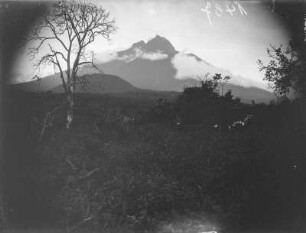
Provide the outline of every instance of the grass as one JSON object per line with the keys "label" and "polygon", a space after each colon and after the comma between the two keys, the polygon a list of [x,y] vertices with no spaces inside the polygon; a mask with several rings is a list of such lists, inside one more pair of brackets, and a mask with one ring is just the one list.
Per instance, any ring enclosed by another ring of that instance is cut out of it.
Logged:
{"label": "grass", "polygon": [[[286,212],[290,222],[299,212],[295,212],[301,198],[298,194],[294,197],[292,190],[303,190],[303,170],[293,171],[290,163],[298,158],[294,155],[288,158],[286,151],[300,151],[303,146],[301,137],[294,134],[294,126],[279,127],[284,123],[275,117],[284,110],[264,107],[256,110],[254,120],[247,128],[234,131],[221,131],[203,124],[177,125],[175,121],[164,121],[159,118],[152,118],[152,113],[160,96],[155,93],[150,96],[135,97],[119,96],[88,96],[80,95],[76,96],[75,117],[73,126],[69,131],[64,128],[65,108],[57,111],[52,127],[47,128],[40,143],[38,140],[41,128],[33,118],[42,119],[46,110],[60,101],[61,96],[14,95],[11,100],[10,119],[7,126],[10,130],[7,138],[8,170],[10,184],[8,188],[10,205],[14,207],[11,214],[12,224],[25,216],[29,217],[34,225],[41,221],[42,226],[53,226],[52,231],[45,227],[40,229],[28,228],[27,232],[61,232],[65,225],[74,226],[90,215],[92,220],[81,225],[74,231],[87,232],[186,232],[193,233],[214,230],[220,232],[243,227],[247,228],[272,219],[274,225],[282,221],[282,213]],[[292,207],[281,201],[286,197],[293,199]],[[281,190],[281,198],[275,198],[275,186]],[[261,216],[263,212],[269,214],[266,220]],[[305,164],[301,160],[299,165],[302,169]],[[25,232],[27,223],[20,231]],[[132,121],[123,121],[128,116]],[[295,139],[293,144],[287,137]],[[20,197],[25,201],[19,203]],[[301,120],[295,119],[294,124]]]}

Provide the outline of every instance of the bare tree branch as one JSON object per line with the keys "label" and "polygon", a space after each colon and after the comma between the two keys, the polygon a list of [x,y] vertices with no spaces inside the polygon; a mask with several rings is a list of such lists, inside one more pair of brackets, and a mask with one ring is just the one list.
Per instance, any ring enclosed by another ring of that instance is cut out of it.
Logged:
{"label": "bare tree branch", "polygon": [[69,105],[67,112],[67,127],[69,127],[73,117],[73,95],[76,84],[78,80],[78,73],[80,68],[88,65],[100,71],[98,67],[94,64],[94,57],[93,53],[90,60],[86,56],[86,50],[89,44],[93,43],[98,36],[100,36],[108,40],[110,39],[110,35],[116,31],[115,23],[114,19],[110,19],[110,14],[103,8],[81,0],[75,1],[64,1],[63,4],[56,6],[49,12],[44,15],[41,21],[28,38],[28,41],[35,45],[29,49],[29,54],[32,59],[36,58],[45,46],[48,51],[43,55],[39,57],[35,65],[37,68],[46,65],[52,65],[59,70],[61,81],[66,94]]}
{"label": "bare tree branch", "polygon": [[31,119],[32,119],[41,126],[41,128],[39,136],[38,141],[41,142],[45,133],[46,129],[51,127],[53,126],[53,122],[55,118],[55,117],[54,113],[61,107],[62,107],[64,103],[60,104],[55,106],[47,112],[44,116],[43,120],[39,120],[37,117],[31,117]]}

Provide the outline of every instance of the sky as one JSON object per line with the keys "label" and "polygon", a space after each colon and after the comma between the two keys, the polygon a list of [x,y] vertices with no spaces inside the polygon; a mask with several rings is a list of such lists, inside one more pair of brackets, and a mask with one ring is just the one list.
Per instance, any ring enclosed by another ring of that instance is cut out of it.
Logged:
{"label": "sky", "polygon": [[[158,34],[168,39],[178,51],[188,53],[193,53],[204,60],[221,69],[228,70],[233,74],[242,76],[253,84],[263,88],[267,88],[267,84],[262,80],[264,75],[258,69],[257,60],[269,61],[266,51],[270,44],[277,45],[288,43],[289,36],[283,22],[283,18],[272,12],[269,7],[257,1],[225,1],[183,0],[91,0],[107,10],[116,21],[117,31],[112,37],[112,41],[108,42],[103,39],[98,39],[92,44],[90,49],[95,51],[99,55],[107,53],[111,51],[119,51],[129,48],[132,44],[141,40],[146,41]],[[17,63],[19,67],[30,66],[29,61],[21,57]],[[46,68],[46,74],[52,73],[52,70]],[[26,80],[30,76],[24,75],[21,79]]]}

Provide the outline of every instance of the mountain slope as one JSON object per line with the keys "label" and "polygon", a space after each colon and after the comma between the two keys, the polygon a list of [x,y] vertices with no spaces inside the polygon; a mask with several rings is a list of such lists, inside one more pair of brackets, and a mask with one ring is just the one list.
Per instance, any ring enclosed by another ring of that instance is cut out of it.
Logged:
{"label": "mountain slope", "polygon": [[[98,65],[103,72],[119,76],[126,80],[134,86],[140,88],[161,91],[182,91],[184,87],[198,85],[199,83],[197,80],[186,77],[185,79],[176,79],[178,70],[174,67],[173,62],[174,57],[179,54],[179,53],[167,39],[157,35],[157,36],[146,43],[142,41],[135,43],[128,49],[117,53],[117,57],[110,61],[102,63]],[[253,99],[256,102],[263,102],[267,103],[274,98],[273,94],[265,90],[255,87],[245,87],[229,83],[225,85],[225,90],[232,90],[233,96],[241,98],[242,101],[250,103]],[[185,54],[183,55],[185,56],[199,62],[212,70],[216,68],[206,61],[191,53]],[[89,69],[85,69],[81,72],[87,73],[94,72]],[[243,78],[235,75],[235,80]]]}
{"label": "mountain slope", "polygon": [[61,84],[61,80],[59,74],[55,74],[55,75],[48,76],[38,80],[34,80],[29,82],[15,84],[11,84],[11,86],[17,89],[25,91],[34,92],[44,92],[49,91]]}
{"label": "mountain slope", "polygon": [[[121,77],[129,82],[136,87],[146,89],[161,91],[182,91],[185,86],[192,86],[198,83],[198,81],[193,79],[188,78],[181,80],[175,78],[177,72],[172,63],[174,56],[179,53],[167,39],[158,35],[146,43],[142,41],[135,43],[128,49],[117,53],[117,59],[111,60],[111,61],[99,64],[98,66],[104,73],[113,74]],[[212,67],[212,65],[193,54],[185,54],[195,59],[199,60]],[[82,69],[82,73],[88,73],[95,72],[95,70],[89,69]],[[160,58],[157,57],[159,54]]]}
{"label": "mountain slope", "polygon": [[[81,77],[82,83],[77,84],[75,91],[77,93],[84,93],[99,94],[112,93],[135,92],[140,90],[126,81],[117,76],[98,73],[94,73],[96,74],[91,74],[85,75]],[[38,81],[32,81],[27,83],[23,83],[14,85],[17,89],[25,91],[36,92],[43,92],[50,91],[54,93],[63,93],[64,89],[61,83],[61,81],[58,75],[52,75],[54,76],[49,76]]]}
{"label": "mountain slope", "polygon": [[[109,93],[117,93],[130,92],[134,92],[138,91],[138,88],[136,88],[126,81],[116,76],[112,75],[108,75],[98,73],[94,74],[85,75],[81,77],[83,83],[76,85],[75,92],[78,93],[104,94]],[[60,85],[50,90],[54,93],[60,93],[64,92],[64,88]]]}

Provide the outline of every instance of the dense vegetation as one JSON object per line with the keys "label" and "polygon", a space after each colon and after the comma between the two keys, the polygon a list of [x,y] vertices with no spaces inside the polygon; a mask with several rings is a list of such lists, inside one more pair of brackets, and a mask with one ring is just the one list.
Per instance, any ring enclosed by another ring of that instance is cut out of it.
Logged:
{"label": "dense vegetation", "polygon": [[[186,88],[177,98],[170,100],[157,94],[147,93],[140,97],[130,93],[123,96],[99,95],[76,95],[75,120],[73,127],[69,130],[65,130],[65,108],[60,106],[63,96],[41,95],[13,92],[8,101],[6,146],[7,182],[6,186],[7,224],[12,227],[23,227],[28,226],[62,228],[69,232],[83,229],[112,232],[128,231],[133,232],[155,231],[166,232],[177,232],[188,228],[189,232],[259,227],[302,228],[306,217],[303,211],[306,207],[305,191],[306,186],[304,181],[306,160],[305,147],[306,118],[305,101],[301,100],[279,104],[262,105],[258,104],[247,105],[232,97],[230,92],[220,96],[215,81],[205,81],[199,86]],[[253,116],[243,125],[233,126],[233,122],[243,120],[248,114]]]}

